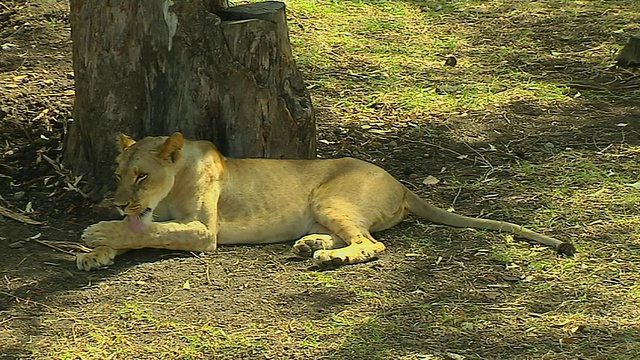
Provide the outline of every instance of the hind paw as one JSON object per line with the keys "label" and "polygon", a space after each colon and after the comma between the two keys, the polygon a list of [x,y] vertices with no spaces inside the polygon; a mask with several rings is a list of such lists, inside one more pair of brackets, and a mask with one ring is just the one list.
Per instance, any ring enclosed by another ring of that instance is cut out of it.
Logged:
{"label": "hind paw", "polygon": [[346,247],[333,250],[319,250],[314,253],[313,257],[313,261],[318,267],[325,268],[330,268],[348,264],[353,264],[365,262],[377,258],[377,256],[385,250],[385,246],[380,241],[375,243],[355,244]]}

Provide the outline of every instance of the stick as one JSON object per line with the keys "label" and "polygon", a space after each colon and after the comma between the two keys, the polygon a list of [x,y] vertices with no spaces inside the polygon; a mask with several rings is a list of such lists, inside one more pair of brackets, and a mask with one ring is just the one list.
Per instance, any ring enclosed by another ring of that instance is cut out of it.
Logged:
{"label": "stick", "polygon": [[72,244],[65,242],[60,242],[46,241],[35,239],[31,239],[34,241],[40,244],[51,248],[58,251],[71,255],[75,256],[75,253],[72,252],[68,250],[63,249],[59,246],[52,244],[55,243],[59,245],[72,248],[80,251],[89,252],[92,250],[79,244]]}
{"label": "stick", "polygon": [[33,220],[21,214],[17,213],[2,206],[0,206],[0,215],[2,215],[10,218],[17,221],[28,224],[33,225],[41,225],[44,223],[34,220]]}

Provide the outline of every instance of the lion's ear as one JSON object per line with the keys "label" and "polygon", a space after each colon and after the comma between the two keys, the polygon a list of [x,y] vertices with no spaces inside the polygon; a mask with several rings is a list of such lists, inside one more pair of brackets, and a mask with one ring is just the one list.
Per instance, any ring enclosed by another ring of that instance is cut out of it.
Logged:
{"label": "lion's ear", "polygon": [[167,138],[164,143],[161,150],[157,156],[162,160],[168,160],[174,162],[178,160],[181,154],[181,150],[184,142],[184,136],[179,132],[175,132]]}
{"label": "lion's ear", "polygon": [[136,143],[136,141],[131,137],[122,133],[119,133],[117,137],[117,142],[118,148],[120,152],[121,153],[128,148]]}

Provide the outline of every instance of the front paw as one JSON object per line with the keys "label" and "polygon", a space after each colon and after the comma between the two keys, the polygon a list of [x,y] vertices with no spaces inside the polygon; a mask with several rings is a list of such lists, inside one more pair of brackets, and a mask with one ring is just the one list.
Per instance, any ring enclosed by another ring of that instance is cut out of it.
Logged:
{"label": "front paw", "polygon": [[89,247],[108,246],[113,248],[117,248],[118,243],[122,238],[125,227],[122,222],[116,221],[102,221],[87,227],[82,234],[82,239]]}
{"label": "front paw", "polygon": [[314,252],[318,250],[333,249],[334,241],[331,235],[327,234],[311,234],[306,236],[305,236],[295,242],[293,246],[293,251],[296,256],[305,258],[309,258],[313,257]]}
{"label": "front paw", "polygon": [[88,271],[96,269],[113,264],[113,261],[118,252],[114,249],[105,246],[101,246],[94,249],[89,253],[81,253],[76,255],[76,265],[79,270],[83,270]]}

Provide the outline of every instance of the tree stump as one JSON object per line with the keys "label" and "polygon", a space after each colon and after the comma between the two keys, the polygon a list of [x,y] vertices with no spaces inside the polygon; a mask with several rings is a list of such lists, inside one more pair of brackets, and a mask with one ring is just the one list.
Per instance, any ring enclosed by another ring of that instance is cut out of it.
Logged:
{"label": "tree stump", "polygon": [[194,0],[186,1],[156,0],[111,2],[84,0],[71,0],[71,23],[76,93],[73,124],[65,141],[64,161],[93,185],[94,194],[101,195],[111,187],[114,159],[116,155],[115,136],[120,131],[138,138],[150,135],[165,135],[180,130],[186,137],[211,140],[227,157],[315,158],[315,119],[310,97],[292,55],[286,22],[285,5],[280,2],[264,2],[226,8],[226,0]]}
{"label": "tree stump", "polygon": [[636,35],[631,37],[616,57],[617,65],[624,67],[636,67],[640,65],[640,35]]}

